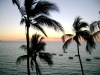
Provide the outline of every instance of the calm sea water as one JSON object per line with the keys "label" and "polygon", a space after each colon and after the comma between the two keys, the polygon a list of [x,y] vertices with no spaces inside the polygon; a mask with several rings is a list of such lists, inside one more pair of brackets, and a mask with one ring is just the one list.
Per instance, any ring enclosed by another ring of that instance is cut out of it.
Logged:
{"label": "calm sea water", "polygon": [[[40,66],[42,74],[45,75],[81,75],[81,70],[79,62],[78,57],[74,56],[77,55],[77,51],[76,44],[75,42],[71,43],[69,47],[66,51],[67,51],[67,53],[63,53],[62,47],[63,43],[61,42],[47,42],[46,48],[46,52],[55,53],[57,54],[52,56],[54,57],[53,58],[54,64],[52,67],[49,67],[45,62],[41,62],[38,58],[38,62]],[[26,44],[26,42],[0,42],[0,75],[27,75],[26,65],[26,61],[22,62],[20,65],[16,65],[16,59],[20,56],[26,54],[23,50],[19,49],[20,46],[24,44]],[[85,45],[86,45],[83,41],[82,44],[80,48],[80,52],[83,64],[83,68],[84,68],[85,75],[100,75],[100,59],[95,59],[95,57],[100,57],[100,42],[95,43],[97,44],[95,51],[94,49],[91,55],[86,52],[85,49]],[[36,75],[35,70],[34,68],[34,71],[31,71],[31,75]],[[86,61],[86,59],[91,59],[91,61]],[[69,59],[69,57],[73,57],[73,59]],[[58,55],[60,54],[63,54],[63,56]]]}

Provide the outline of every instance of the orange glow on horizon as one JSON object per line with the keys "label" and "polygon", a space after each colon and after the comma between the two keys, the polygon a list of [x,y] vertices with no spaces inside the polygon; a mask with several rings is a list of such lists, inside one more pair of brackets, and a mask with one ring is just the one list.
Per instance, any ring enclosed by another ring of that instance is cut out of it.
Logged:
{"label": "orange glow on horizon", "polygon": [[[2,38],[0,40],[3,41],[26,41],[26,37],[18,38],[20,37],[16,37],[12,36],[14,37]],[[61,38],[56,38],[50,37],[52,38],[46,38],[42,41],[62,41]]]}
{"label": "orange glow on horizon", "polygon": [[59,38],[45,38],[44,41],[63,41]]}
{"label": "orange glow on horizon", "polygon": [[3,41],[24,41],[26,39],[25,35],[12,34],[7,35],[9,34],[4,35],[0,36],[0,40]]}

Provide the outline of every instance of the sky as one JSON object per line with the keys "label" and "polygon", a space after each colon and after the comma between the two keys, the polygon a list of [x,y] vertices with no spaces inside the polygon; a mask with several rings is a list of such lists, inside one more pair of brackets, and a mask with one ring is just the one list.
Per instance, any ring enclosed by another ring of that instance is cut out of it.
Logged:
{"label": "sky", "polygon": [[[72,25],[74,21],[74,20],[77,16],[81,16],[79,17],[83,18],[82,21],[85,21],[89,23],[90,24],[94,21],[100,20],[100,14],[99,16],[100,6],[100,0],[49,0],[47,1],[53,2],[57,5],[60,11],[61,12],[51,12],[50,11],[51,15],[50,17],[55,20],[61,23],[62,26],[64,27],[65,33],[73,33],[72,29]],[[25,32],[25,25],[20,25],[21,15],[17,7],[18,6],[16,6],[12,4],[12,0],[0,0],[0,40],[9,41],[18,41],[16,40],[21,41],[22,39],[22,41],[26,39]],[[59,41],[59,38],[64,34],[61,32],[56,32],[52,29],[46,28],[48,27],[43,27],[48,36],[48,41]],[[40,35],[45,36],[40,32],[39,31],[32,29],[34,28],[30,28],[30,36],[31,38],[32,34],[37,33],[42,34]]]}

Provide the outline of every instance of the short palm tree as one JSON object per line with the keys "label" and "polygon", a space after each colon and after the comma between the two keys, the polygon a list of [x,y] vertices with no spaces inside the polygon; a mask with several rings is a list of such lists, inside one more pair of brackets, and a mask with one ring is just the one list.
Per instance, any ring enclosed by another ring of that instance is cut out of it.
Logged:
{"label": "short palm tree", "polygon": [[[62,37],[62,41],[64,42],[63,47],[64,53],[65,51],[68,47],[68,46],[71,42],[73,39],[75,41],[77,45],[77,49],[79,58],[80,65],[81,67],[82,75],[84,75],[84,72],[81,59],[79,49],[80,44],[81,46],[80,39],[82,38],[87,41],[86,50],[90,53],[91,53],[91,49],[95,48],[95,43],[93,38],[90,34],[90,32],[82,28],[85,28],[89,25],[85,22],[82,22],[80,17],[76,17],[78,18],[75,18],[75,20],[73,24],[73,28],[74,28],[75,35],[71,34],[64,34]],[[67,41],[66,39],[67,36]]]}
{"label": "short palm tree", "polygon": [[[43,41],[44,37],[40,37],[42,36],[38,34],[34,34],[32,37],[30,44],[29,50],[29,54],[30,62],[32,70],[33,70],[34,66],[35,67],[37,75],[41,75],[41,73],[37,60],[38,57],[43,60],[49,65],[51,65],[49,66],[53,65],[52,56],[50,53],[45,52],[45,47],[46,43]],[[19,57],[18,56],[16,63],[18,64],[22,62],[20,61],[27,59],[27,55],[23,55]],[[27,50],[27,46],[26,45],[22,45],[20,48],[25,50],[26,51]]]}
{"label": "short palm tree", "polygon": [[36,29],[41,31],[41,33],[42,31],[44,35],[47,36],[45,32],[42,27],[42,26],[46,26],[50,28],[50,27],[54,29],[56,31],[60,31],[64,32],[63,29],[63,28],[60,24],[60,23],[48,17],[50,15],[50,11],[59,11],[58,7],[53,3],[49,2],[50,1],[35,0],[24,0],[23,5],[22,7],[21,4],[22,0],[12,0],[13,4],[16,4],[22,16],[21,23],[25,23],[26,31],[27,46],[27,57],[28,55],[27,60],[27,67],[28,75],[30,75],[30,73],[29,66],[30,68],[29,63],[29,30],[30,26],[31,26]]}

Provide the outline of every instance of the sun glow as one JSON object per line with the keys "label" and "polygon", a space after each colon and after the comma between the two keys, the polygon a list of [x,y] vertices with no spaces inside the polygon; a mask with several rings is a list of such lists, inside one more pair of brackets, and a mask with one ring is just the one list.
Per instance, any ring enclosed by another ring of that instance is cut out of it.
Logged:
{"label": "sun glow", "polygon": [[[100,8],[99,2],[94,0],[90,1],[85,0],[81,1],[77,0],[76,1],[66,0],[66,2],[63,0],[64,1],[58,0],[59,1],[55,0],[50,0],[52,1],[56,4],[57,4],[60,10],[60,13],[51,12],[51,16],[50,17],[55,20],[61,23],[61,24],[64,28],[66,34],[69,33],[73,34],[72,29],[72,25],[74,21],[74,18],[77,16],[79,16],[83,18],[82,20],[87,21],[89,23],[91,23],[93,21],[98,21],[99,17],[97,16],[99,16],[98,11],[100,11],[99,6]],[[17,40],[19,41],[26,40],[25,27],[25,25],[20,26],[20,24],[21,16],[17,7],[12,4],[11,0],[2,0],[0,5],[0,9],[2,10],[0,13],[0,40],[9,41],[15,41],[13,40],[17,41]],[[62,32],[56,32],[52,29],[51,28],[43,27],[44,30],[48,36],[49,37],[44,39],[47,41],[61,41],[61,39],[60,39],[63,34]],[[33,34],[37,33],[43,36],[45,36],[41,32],[32,28],[30,28],[30,38],[31,38]],[[77,6],[77,4],[78,3],[81,5]],[[87,10],[87,9],[89,9],[88,13]],[[72,3],[72,5],[69,4]],[[76,2],[76,6],[75,4]],[[89,2],[89,6],[88,4]],[[66,6],[66,10],[65,8]]]}

